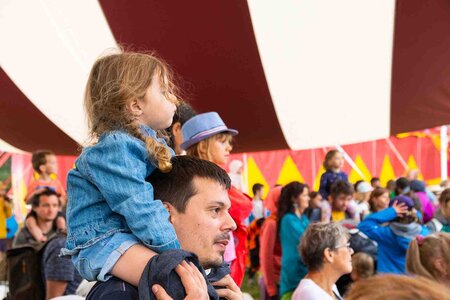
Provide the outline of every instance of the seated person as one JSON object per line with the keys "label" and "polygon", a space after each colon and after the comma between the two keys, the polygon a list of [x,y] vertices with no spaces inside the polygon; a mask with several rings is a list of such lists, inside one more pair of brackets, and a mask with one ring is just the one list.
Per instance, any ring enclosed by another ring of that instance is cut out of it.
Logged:
{"label": "seated person", "polygon": [[339,277],[352,271],[351,255],[353,254],[353,250],[350,246],[349,239],[349,235],[347,229],[335,222],[329,223],[319,223],[311,224],[305,233],[300,243],[299,249],[303,260],[309,269],[304,279],[301,280],[292,297],[293,300],[325,300],[342,299],[335,284]]}
{"label": "seated person", "polygon": [[373,276],[367,279],[356,282],[351,288],[348,294],[346,295],[345,300],[376,300],[395,299],[400,300],[404,299],[427,300],[436,300],[449,299],[450,291],[447,286],[440,284],[435,281],[420,276],[416,277],[396,275],[390,275]]}
{"label": "seated person", "polygon": [[450,233],[440,232],[429,235],[426,237],[418,236],[410,242],[407,252],[406,259],[406,269],[408,273],[414,276],[422,276],[450,287],[450,255],[448,255],[450,248]]}
{"label": "seated person", "polygon": [[[64,247],[65,243],[65,237],[61,236],[57,236],[55,220],[56,220],[60,207],[59,195],[54,190],[46,189],[41,192],[34,195],[31,202],[33,211],[36,216],[36,224],[49,241],[45,247],[42,260],[42,271],[46,290],[47,300],[55,297],[64,295],[75,294],[76,289],[81,281],[81,277],[75,269],[70,259],[59,256],[60,249]],[[28,228],[25,227],[20,230],[13,243],[13,247],[18,247],[26,245],[40,244],[41,242],[34,239]]]}
{"label": "seated person", "polygon": [[[378,243],[378,273],[390,273],[405,274],[405,264],[406,254],[409,243],[419,235],[425,236],[429,234],[429,230],[418,222],[417,212],[414,208],[414,203],[412,199],[405,195],[401,195],[394,198],[392,206],[379,212],[367,216],[359,225],[359,229],[371,239]],[[387,226],[382,225],[388,222]]]}
{"label": "seated person", "polygon": [[442,192],[439,198],[439,202],[440,206],[429,223],[428,222],[426,226],[433,232],[443,232],[450,233],[450,188],[448,188]]}
{"label": "seated person", "polygon": [[325,201],[321,201],[322,207],[322,221],[326,222],[333,221],[337,221],[352,220],[354,217],[354,212],[349,206],[350,202],[352,199],[354,192],[353,188],[351,184],[345,181],[338,181],[340,180],[334,182],[331,186],[330,191],[328,198],[329,202]]}
{"label": "seated person", "polygon": [[[32,158],[32,165],[35,173],[39,176],[33,180],[27,188],[28,192],[25,198],[26,203],[29,205],[33,198],[33,196],[41,192],[46,189],[50,189],[57,192],[63,205],[65,204],[66,198],[66,193],[60,181],[56,178],[52,177],[57,171],[57,160],[55,155],[52,151],[46,150],[40,150],[33,153]],[[36,216],[32,210],[25,220],[25,225],[35,240],[42,242],[46,242],[47,238],[41,231],[39,227],[36,223]],[[59,213],[55,219],[55,223],[58,230],[65,232],[66,230],[66,221],[62,213]]]}
{"label": "seated person", "polygon": [[[170,215],[170,221],[174,227],[182,248],[197,255],[200,265],[209,272],[208,279],[214,286],[221,286],[216,291],[219,297],[230,299],[243,299],[239,288],[228,274],[218,281],[211,277],[214,273],[215,269],[223,264],[223,255],[229,240],[229,233],[237,227],[228,211],[230,207],[230,201],[227,192],[231,184],[230,178],[223,169],[211,162],[188,156],[172,157],[172,171],[164,173],[156,169],[148,179],[154,188],[155,199],[162,199]],[[97,283],[86,299],[139,299],[139,294],[142,290],[116,278],[113,278],[105,282]],[[182,279],[187,271],[198,274],[183,262],[176,271]],[[172,281],[170,286],[166,286],[166,291],[162,286],[153,287],[152,292],[157,294],[170,294],[169,290],[173,285]],[[193,290],[188,283],[196,280],[189,280],[189,276],[183,282],[187,296]],[[164,255],[164,253],[154,257],[150,262]],[[157,272],[150,268],[149,272]],[[197,280],[198,285],[203,280]]]}

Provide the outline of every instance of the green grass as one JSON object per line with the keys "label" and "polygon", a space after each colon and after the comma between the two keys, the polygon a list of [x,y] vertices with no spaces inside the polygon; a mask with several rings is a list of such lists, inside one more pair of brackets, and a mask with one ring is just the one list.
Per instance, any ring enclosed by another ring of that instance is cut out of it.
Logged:
{"label": "green grass", "polygon": [[249,281],[248,274],[246,274],[243,280],[242,286],[241,287],[241,291],[244,292],[248,293],[256,300],[260,299],[260,294],[258,282],[259,274],[256,274],[252,280],[252,281],[253,282]]}

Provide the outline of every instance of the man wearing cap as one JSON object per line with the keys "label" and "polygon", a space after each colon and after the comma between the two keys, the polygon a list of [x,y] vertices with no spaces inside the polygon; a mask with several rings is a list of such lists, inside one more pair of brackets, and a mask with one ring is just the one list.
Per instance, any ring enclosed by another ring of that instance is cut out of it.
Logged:
{"label": "man wearing cap", "polygon": [[[426,236],[431,232],[425,227],[418,223],[418,219],[413,200],[409,197],[404,195],[399,195],[393,199],[389,208],[383,210],[368,216],[359,224],[358,228],[371,239],[378,243],[378,272],[383,273],[388,273],[405,274],[405,260],[406,254],[410,241],[419,235]],[[386,227],[381,225],[388,222]]]}
{"label": "man wearing cap", "polygon": [[[209,112],[196,115],[185,123],[182,128],[183,138],[184,140],[180,147],[188,152],[186,154],[210,161],[222,167],[227,163],[228,157],[232,149],[231,143],[233,136],[237,135],[239,131],[228,128],[217,112]],[[235,258],[232,262],[231,267],[232,272],[231,276],[240,287],[245,273],[245,262],[247,254],[246,242],[247,236],[247,228],[244,222],[251,212],[253,207],[250,197],[232,186],[228,193],[231,203],[230,214],[238,228],[232,233],[235,241]],[[229,248],[232,247],[230,242],[227,249],[227,253],[231,252]]]}

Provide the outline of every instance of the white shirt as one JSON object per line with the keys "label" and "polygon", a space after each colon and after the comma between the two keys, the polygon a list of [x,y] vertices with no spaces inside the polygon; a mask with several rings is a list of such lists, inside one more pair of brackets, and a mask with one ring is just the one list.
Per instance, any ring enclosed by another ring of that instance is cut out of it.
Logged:
{"label": "white shirt", "polygon": [[[294,293],[291,299],[294,300],[336,300],[327,293],[313,281],[310,279],[302,279],[299,284]],[[333,285],[333,291],[336,295],[340,297],[340,295],[337,289],[336,285]]]}
{"label": "white shirt", "polygon": [[263,201],[259,199],[254,199],[253,202],[253,214],[255,219],[259,219],[265,217],[264,214],[264,210]]}

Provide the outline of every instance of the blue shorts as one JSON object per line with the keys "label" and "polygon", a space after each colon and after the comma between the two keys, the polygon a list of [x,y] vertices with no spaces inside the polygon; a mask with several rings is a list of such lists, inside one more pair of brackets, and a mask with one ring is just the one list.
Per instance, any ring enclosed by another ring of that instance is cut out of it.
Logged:
{"label": "blue shorts", "polygon": [[86,248],[84,248],[72,256],[72,262],[83,278],[89,281],[105,281],[112,277],[110,273],[114,266],[122,255],[132,246],[136,244],[141,243],[139,239],[130,233],[118,232]]}

